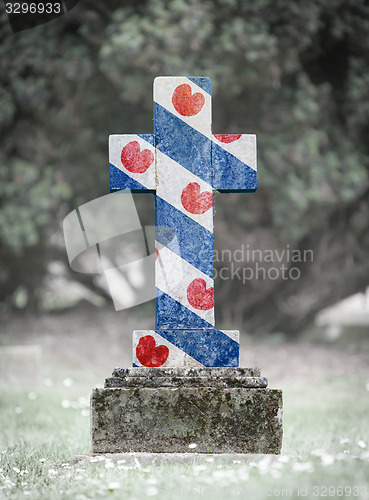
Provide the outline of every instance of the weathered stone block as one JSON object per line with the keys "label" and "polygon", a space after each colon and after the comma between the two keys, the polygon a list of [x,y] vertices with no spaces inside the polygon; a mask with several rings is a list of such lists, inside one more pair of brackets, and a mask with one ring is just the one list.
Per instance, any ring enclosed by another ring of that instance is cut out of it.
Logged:
{"label": "weathered stone block", "polygon": [[266,388],[268,384],[267,378],[260,376],[260,370],[252,368],[218,368],[214,367],[210,368],[193,368],[189,367],[183,368],[145,368],[138,367],[127,369],[116,368],[113,372],[113,376],[105,380],[105,388],[122,387],[130,388],[139,387],[151,388],[170,387],[231,387]]}
{"label": "weathered stone block", "polygon": [[163,372],[157,377],[149,377],[145,388],[142,376],[136,375],[132,372],[120,372],[116,369],[113,377],[106,381],[107,387],[94,390],[91,397],[91,414],[92,452],[99,453],[136,452],[185,453],[191,451],[190,444],[197,444],[193,450],[199,453],[279,453],[282,445],[282,392],[278,390],[259,388],[267,383],[266,378],[249,376],[250,372],[231,373],[229,377],[215,372],[204,373],[204,368],[199,374],[193,368],[190,375],[186,375],[184,368],[180,377],[178,368],[176,377]]}

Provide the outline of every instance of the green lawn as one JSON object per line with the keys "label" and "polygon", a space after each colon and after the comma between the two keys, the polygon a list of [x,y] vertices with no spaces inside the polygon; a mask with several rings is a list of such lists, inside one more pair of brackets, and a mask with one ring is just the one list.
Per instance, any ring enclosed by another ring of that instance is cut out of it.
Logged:
{"label": "green lawn", "polygon": [[1,391],[0,399],[0,498],[65,499],[82,500],[88,498],[132,499],[154,497],[162,499],[177,498],[239,498],[300,497],[369,498],[369,395],[365,381],[333,378],[312,386],[298,381],[284,387],[284,437],[283,454],[279,459],[257,458],[247,465],[241,463],[221,464],[209,457],[198,465],[146,465],[136,461],[130,465],[103,460],[70,465],[71,456],[89,453],[89,424],[88,403],[89,387],[81,386],[45,388],[37,391]]}

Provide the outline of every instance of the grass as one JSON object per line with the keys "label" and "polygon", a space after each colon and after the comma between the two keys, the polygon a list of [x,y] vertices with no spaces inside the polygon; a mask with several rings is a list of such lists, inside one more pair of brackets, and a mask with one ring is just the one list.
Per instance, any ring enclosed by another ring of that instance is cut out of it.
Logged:
{"label": "grass", "polygon": [[217,498],[268,498],[272,497],[307,498],[369,498],[369,396],[365,380],[342,378],[327,379],[318,384],[297,381],[284,386],[284,443],[281,457],[277,459],[267,457],[257,458],[249,464],[233,463],[222,465],[208,457],[198,465],[145,465],[136,460],[133,464],[114,463],[108,459],[71,465],[70,458],[75,455],[89,453],[89,448],[88,386],[46,387],[37,391],[2,390],[0,394],[0,498],[65,499],[81,500],[94,498],[123,500],[156,497],[161,499],[182,498],[212,499]]}

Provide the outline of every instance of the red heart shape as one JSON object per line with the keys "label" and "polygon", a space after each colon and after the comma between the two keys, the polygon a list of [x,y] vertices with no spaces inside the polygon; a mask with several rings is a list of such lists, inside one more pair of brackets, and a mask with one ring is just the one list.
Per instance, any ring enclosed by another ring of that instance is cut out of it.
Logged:
{"label": "red heart shape", "polygon": [[141,152],[139,143],[136,141],[132,141],[123,147],[121,154],[121,161],[124,167],[129,171],[133,173],[143,173],[151,166],[154,161],[154,155],[149,149],[145,149]]}
{"label": "red heart shape", "polygon": [[147,367],[158,367],[164,364],[167,359],[169,354],[169,350],[167,346],[163,345],[155,346],[155,341],[154,336],[148,335],[140,338],[136,348],[136,355],[141,364]]}
{"label": "red heart shape", "polygon": [[207,290],[206,287],[206,283],[204,279],[198,278],[191,282],[187,289],[187,298],[190,305],[196,309],[201,310],[208,310],[214,307],[214,288],[212,287]]}
{"label": "red heart shape", "polygon": [[219,141],[225,143],[231,143],[237,140],[241,137],[242,134],[215,134],[214,137]]}
{"label": "red heart shape", "polygon": [[198,183],[194,182],[188,184],[183,190],[181,196],[181,201],[184,208],[189,212],[193,214],[203,214],[212,207],[212,193],[207,191],[200,193],[200,186]]}
{"label": "red heart shape", "polygon": [[174,91],[172,97],[172,101],[173,105],[177,112],[183,116],[194,116],[200,112],[205,103],[205,98],[203,94],[199,92],[192,95],[192,91],[190,85],[186,84],[180,84]]}

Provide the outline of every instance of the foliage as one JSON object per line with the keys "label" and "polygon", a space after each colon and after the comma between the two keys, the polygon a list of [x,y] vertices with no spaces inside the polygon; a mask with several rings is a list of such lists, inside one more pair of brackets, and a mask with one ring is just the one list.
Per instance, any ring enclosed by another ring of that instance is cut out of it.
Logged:
{"label": "foliage", "polygon": [[[107,136],[111,133],[150,133],[152,129],[152,79],[159,74],[207,75],[212,78],[214,99],[214,133],[249,131],[258,135],[259,153],[259,189],[256,195],[218,196],[219,246],[238,248],[232,234],[241,235],[245,243],[315,249],[315,267],[304,270],[305,283],[250,283],[247,307],[240,283],[219,284],[219,318],[226,319],[225,308],[251,328],[297,330],[319,308],[367,285],[369,272],[365,257],[369,245],[368,234],[369,153],[368,149],[369,99],[368,40],[369,8],[364,0],[311,0],[301,3],[284,0],[249,2],[238,0],[153,0],[123,3],[111,1],[102,7],[88,0],[55,22],[12,35],[2,14],[0,57],[1,64],[0,121],[2,144],[0,156],[2,212],[0,216],[2,269],[0,275],[1,301],[11,295],[27,273],[27,257],[33,248],[41,249],[37,277],[26,284],[30,293],[35,294],[47,269],[45,262],[56,257],[50,236],[69,209],[107,192]],[[298,292],[305,306],[293,318],[284,312],[289,299]],[[250,323],[248,319],[267,307],[270,313]],[[313,305],[302,292],[302,286],[317,298]],[[328,257],[336,254],[335,263]],[[19,187],[17,174],[23,179]]]}

